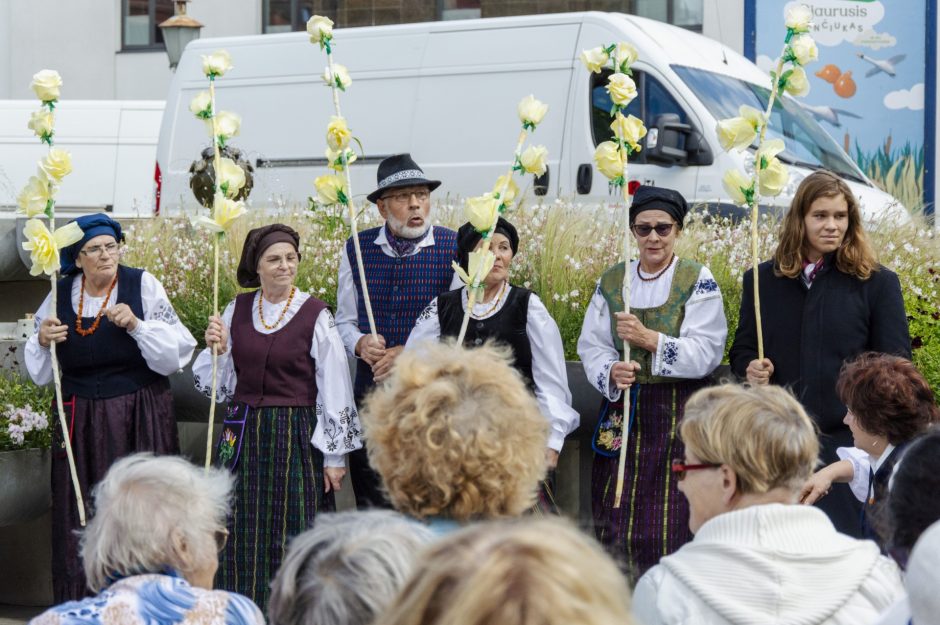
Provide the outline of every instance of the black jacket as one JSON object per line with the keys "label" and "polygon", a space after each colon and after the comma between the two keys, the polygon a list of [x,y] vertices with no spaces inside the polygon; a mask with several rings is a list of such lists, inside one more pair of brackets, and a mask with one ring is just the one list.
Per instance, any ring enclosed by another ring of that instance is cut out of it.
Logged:
{"label": "black jacket", "polygon": [[[864,281],[840,271],[834,265],[834,254],[829,254],[815,277],[812,288],[807,288],[801,277],[791,278],[774,276],[772,260],[759,264],[759,282],[765,356],[774,364],[772,383],[790,387],[825,435],[846,429],[842,422],[846,409],[836,394],[836,384],[842,363],[867,350],[911,358],[911,344],[900,284],[896,274],[882,266]],[[749,362],[757,357],[757,339],[753,300],[753,278],[750,270],[744,274],[739,323],[729,355],[732,370],[743,378]]]}

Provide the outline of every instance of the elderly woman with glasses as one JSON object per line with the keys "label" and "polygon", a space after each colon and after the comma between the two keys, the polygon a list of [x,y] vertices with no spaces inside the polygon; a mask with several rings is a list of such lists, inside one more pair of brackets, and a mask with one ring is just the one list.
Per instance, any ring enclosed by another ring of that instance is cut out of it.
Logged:
{"label": "elderly woman with glasses", "polygon": [[[687,528],[688,508],[669,472],[671,459],[683,449],[676,435],[686,399],[703,385],[721,360],[728,331],[720,291],[709,269],[691,260],[677,257],[673,250],[688,209],[685,199],[674,190],[640,185],[630,207],[630,224],[639,250],[639,260],[614,265],[601,276],[585,316],[577,348],[588,378],[605,398],[593,440],[595,455],[592,482],[593,516],[597,537],[617,558],[641,574],[665,555],[674,551],[691,538]],[[620,449],[626,444],[622,506],[614,508]],[[622,285],[625,271],[631,272],[630,314],[624,312]],[[630,346],[631,362],[624,362],[624,342]]]}
{"label": "elderly woman with glasses", "polygon": [[634,593],[634,614],[645,625],[691,623],[714,625],[750,623],[810,623],[821,625],[872,623],[903,593],[897,568],[871,541],[858,540],[837,532],[829,518],[817,508],[798,504],[800,489],[813,470],[820,450],[814,425],[799,402],[781,387],[724,385],[699,391],[688,400],[680,432],[686,450],[672,470],[690,507],[689,525],[696,538],[641,577]]}
{"label": "elderly woman with glasses", "polygon": [[[25,359],[30,376],[38,384],[48,384],[53,378],[50,345],[54,342],[62,372],[62,393],[81,491],[86,494],[116,459],[139,450],[172,455],[180,450],[168,375],[188,364],[197,342],[181,323],[162,285],[150,272],[121,265],[122,225],[101,213],[75,219],[84,234],[81,240],[62,251],[56,310],[51,310],[51,294],[35,314],[36,333],[26,342]],[[52,467],[53,524],[53,588],[56,601],[80,598],[87,590],[78,557],[79,517],[61,431],[54,427]]]}
{"label": "elderly woman with glasses", "polygon": [[227,539],[226,523],[233,480],[229,473],[215,469],[203,470],[178,457],[154,457],[149,454],[136,454],[117,461],[94,489],[94,514],[81,538],[81,559],[94,596],[54,607],[32,620],[30,625],[98,625],[107,624],[138,625],[198,623],[202,625],[263,625],[264,620],[259,608],[244,596],[212,589],[213,578],[218,565],[218,552]]}
{"label": "elderly woman with glasses", "polygon": [[253,290],[240,294],[225,309],[221,317],[211,316],[205,335],[207,347],[192,366],[196,387],[209,395],[212,371],[212,348],[218,349],[219,401],[230,401],[218,446],[218,461],[238,475],[230,529],[234,538],[221,556],[220,587],[247,595],[265,610],[270,590],[269,584],[283,559],[289,539],[307,529],[319,513],[335,509],[334,491],[339,490],[345,473],[345,455],[360,446],[360,428],[344,346],[327,305],[297,288],[294,283],[301,258],[299,233],[284,224],[273,224],[251,230],[246,237],[236,275],[241,287]]}

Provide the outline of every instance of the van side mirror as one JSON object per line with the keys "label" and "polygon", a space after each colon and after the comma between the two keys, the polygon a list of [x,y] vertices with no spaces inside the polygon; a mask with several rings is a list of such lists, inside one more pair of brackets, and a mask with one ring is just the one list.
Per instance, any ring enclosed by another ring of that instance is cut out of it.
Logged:
{"label": "van side mirror", "polygon": [[671,164],[687,159],[687,153],[684,148],[685,142],[685,135],[692,133],[691,125],[681,123],[678,114],[672,113],[666,113],[656,116],[653,125],[656,131],[655,144],[649,147],[648,160],[660,163]]}

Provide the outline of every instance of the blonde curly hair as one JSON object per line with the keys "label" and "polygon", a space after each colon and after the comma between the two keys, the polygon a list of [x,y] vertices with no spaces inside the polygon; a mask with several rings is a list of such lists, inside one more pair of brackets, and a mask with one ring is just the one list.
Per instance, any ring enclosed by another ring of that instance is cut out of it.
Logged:
{"label": "blonde curly hair", "polygon": [[509,350],[488,344],[471,350],[448,343],[429,343],[403,352],[396,360],[395,369],[387,384],[378,387],[367,399],[361,413],[370,464],[380,474],[388,496],[397,510],[416,518],[443,517],[462,522],[519,515],[534,503],[538,484],[546,472],[545,452],[548,440],[548,424],[518,372],[509,365]]}

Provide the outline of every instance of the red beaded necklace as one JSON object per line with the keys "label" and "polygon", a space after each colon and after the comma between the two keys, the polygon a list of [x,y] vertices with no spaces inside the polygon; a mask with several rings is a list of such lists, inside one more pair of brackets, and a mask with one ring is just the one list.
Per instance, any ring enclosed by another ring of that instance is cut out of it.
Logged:
{"label": "red beaded necklace", "polygon": [[93,334],[98,328],[103,314],[106,309],[112,292],[117,282],[116,274],[108,289],[101,307],[96,315],[93,323],[87,330],[82,327],[83,310],[86,278],[83,272],[82,276],[80,296],[75,324],[75,329],[78,334],[84,337]]}

